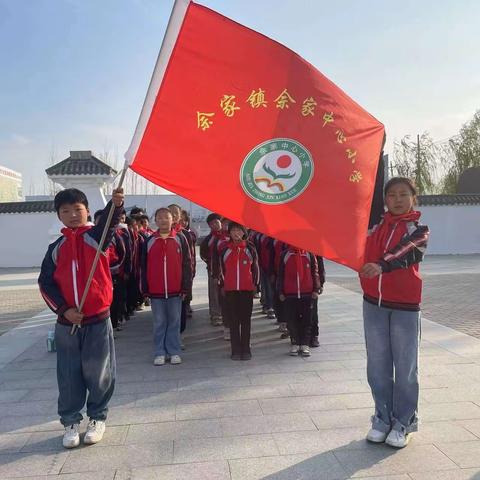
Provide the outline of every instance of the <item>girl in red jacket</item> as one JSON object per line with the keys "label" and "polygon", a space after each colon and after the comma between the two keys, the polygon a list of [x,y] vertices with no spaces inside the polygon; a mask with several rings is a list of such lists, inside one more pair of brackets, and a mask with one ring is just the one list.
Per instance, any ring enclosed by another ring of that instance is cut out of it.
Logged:
{"label": "girl in red jacket", "polygon": [[367,374],[375,404],[375,414],[372,418],[372,427],[367,435],[367,440],[377,443],[385,442],[391,446],[401,448],[408,444],[410,433],[417,430],[418,422],[417,416],[419,387],[418,380],[418,352],[420,336],[420,307],[422,282],[418,269],[424,255],[429,234],[428,227],[419,224],[420,212],[414,210],[416,199],[416,188],[410,179],[395,176],[386,185],[384,191],[387,210],[379,224],[373,227],[368,236],[365,255],[365,263],[359,273],[364,294],[363,312],[367,354]]}
{"label": "girl in red jacket", "polygon": [[231,356],[232,360],[251,360],[250,341],[251,317],[253,305],[253,296],[259,281],[259,269],[256,249],[252,244],[246,241],[248,231],[241,225],[230,221],[228,228],[230,240],[222,242],[219,253],[220,281],[225,293],[225,311],[226,319],[230,328],[230,338],[232,352]]}
{"label": "girl in red jacket", "polygon": [[315,255],[290,245],[282,252],[279,263],[279,270],[277,280],[277,288],[280,300],[283,304],[283,315],[287,322],[291,338],[291,344],[290,355],[295,356],[299,354],[303,356],[310,356],[310,341],[313,301],[318,298],[320,291],[320,282],[317,261]]}

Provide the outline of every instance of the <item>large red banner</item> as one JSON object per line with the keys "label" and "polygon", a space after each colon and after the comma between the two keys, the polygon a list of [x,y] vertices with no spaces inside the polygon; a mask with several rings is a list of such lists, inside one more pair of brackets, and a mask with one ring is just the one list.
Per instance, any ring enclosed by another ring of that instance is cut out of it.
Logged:
{"label": "large red banner", "polygon": [[156,184],[254,229],[356,269],[361,267],[378,162],[384,135],[384,126],[309,63],[284,46],[203,6],[187,2],[167,59],[163,58],[164,66],[158,86],[152,82],[150,89],[151,108],[143,111],[143,125],[137,129],[135,143],[129,152],[132,169]]}

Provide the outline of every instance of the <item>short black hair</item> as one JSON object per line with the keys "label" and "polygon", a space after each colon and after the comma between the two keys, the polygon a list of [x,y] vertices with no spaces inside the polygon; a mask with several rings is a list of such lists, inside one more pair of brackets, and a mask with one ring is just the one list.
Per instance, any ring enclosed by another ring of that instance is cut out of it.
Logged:
{"label": "short black hair", "polygon": [[130,212],[131,215],[136,215],[145,213],[144,212],[144,210],[142,208],[138,207],[133,207]]}
{"label": "short black hair", "polygon": [[221,221],[221,216],[219,214],[215,213],[212,213],[208,215],[206,219],[207,224],[214,220],[218,220]]}
{"label": "short black hair", "polygon": [[84,205],[88,210],[88,200],[86,196],[82,191],[75,188],[71,188],[62,190],[55,195],[54,202],[54,206],[57,213],[58,214],[61,207],[66,204],[71,204],[80,203]]}
{"label": "short black hair", "polygon": [[99,209],[101,210],[97,210],[94,214],[94,220],[95,222],[97,218],[103,214],[103,209]]}
{"label": "short black hair", "polygon": [[141,216],[140,214],[140,219],[143,220],[149,220],[149,216],[146,214],[142,214]]}

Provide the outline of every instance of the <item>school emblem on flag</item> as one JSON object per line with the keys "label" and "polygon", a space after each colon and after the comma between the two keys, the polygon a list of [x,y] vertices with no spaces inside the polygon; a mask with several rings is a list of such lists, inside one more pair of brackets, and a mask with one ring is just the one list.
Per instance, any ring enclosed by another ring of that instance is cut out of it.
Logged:
{"label": "school emblem on flag", "polygon": [[308,186],[313,176],[313,165],[312,156],[306,148],[295,140],[284,138],[275,138],[262,143],[254,147],[244,159],[240,172],[240,182],[245,193],[258,202],[272,205],[285,203],[290,201],[302,194]]}

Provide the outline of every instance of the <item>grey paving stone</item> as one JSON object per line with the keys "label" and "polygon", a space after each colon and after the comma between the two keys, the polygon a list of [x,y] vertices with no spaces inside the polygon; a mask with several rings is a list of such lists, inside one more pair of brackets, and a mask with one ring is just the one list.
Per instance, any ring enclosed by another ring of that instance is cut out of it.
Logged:
{"label": "grey paving stone", "polygon": [[249,436],[226,437],[218,438],[194,439],[182,439],[174,441],[174,463],[187,463],[201,461],[207,461],[264,456],[278,455],[278,451],[274,441],[271,435],[253,435]]}
{"label": "grey paving stone", "polygon": [[71,451],[69,456],[62,468],[62,473],[73,473],[95,471],[102,471],[106,469],[129,469],[137,467],[152,466],[172,463],[173,453],[173,442],[167,440],[166,442],[149,445],[144,444],[123,446],[102,446],[98,443],[94,448],[88,447],[79,448]]}
{"label": "grey paving stone", "polygon": [[476,419],[480,418],[480,407],[472,402],[459,402],[453,403],[430,404],[422,410],[421,415],[424,421],[460,420],[467,419]]}
{"label": "grey paving stone", "polygon": [[280,454],[285,455],[303,453],[323,453],[338,448],[348,448],[352,446],[353,441],[354,445],[365,441],[365,428],[353,427],[347,428],[339,428],[327,430],[299,432],[280,433],[272,434],[279,449]]}
{"label": "grey paving stone", "polygon": [[27,391],[20,401],[24,402],[32,402],[50,400],[57,400],[58,396],[58,388],[51,388],[47,389],[31,389]]}
{"label": "grey paving stone", "polygon": [[458,468],[453,470],[438,472],[422,472],[421,474],[413,473],[410,474],[410,478],[413,480],[476,480],[480,479],[480,469],[462,469]]}
{"label": "grey paving stone", "polygon": [[257,434],[262,434],[280,432],[286,432],[316,430],[315,425],[307,414],[303,413],[294,413],[290,414],[284,414],[256,416],[245,418],[238,417],[222,418],[221,423],[222,431],[224,436],[248,435]]}
{"label": "grey paving stone", "polygon": [[282,373],[303,372],[317,372],[317,373],[325,371],[329,372],[333,371],[344,370],[346,369],[336,361],[331,360],[331,361],[324,360],[322,361],[297,361],[299,360],[294,358],[288,363],[286,363],[281,366],[280,369]]}
{"label": "grey paving stone", "polygon": [[248,375],[253,385],[283,385],[295,383],[300,383],[309,381],[314,380],[319,378],[315,372],[297,372],[293,373],[286,373],[268,374]]}
{"label": "grey paving stone", "polygon": [[0,434],[0,455],[8,453],[18,453],[28,440],[31,434],[29,433],[10,433],[8,434]]}
{"label": "grey paving stone", "polygon": [[365,435],[370,427],[370,420],[373,413],[373,408],[360,408],[358,409],[348,409],[324,411],[317,411],[308,413],[314,423],[319,430],[339,428],[350,427],[361,427],[365,429]]}
{"label": "grey paving stone", "polygon": [[71,474],[47,475],[46,476],[40,475],[31,476],[25,477],[18,477],[2,478],[2,480],[114,480],[116,471],[111,469],[110,471],[98,472],[86,472]]}
{"label": "grey paving stone", "polygon": [[0,455],[0,478],[3,479],[11,477],[16,477],[53,474],[58,474],[62,468],[68,456],[68,452],[39,453],[35,454],[27,453],[19,453]]}
{"label": "grey paving stone", "polygon": [[20,401],[28,392],[28,390],[6,390],[3,386],[1,391],[0,389],[0,404]]}
{"label": "grey paving stone", "polygon": [[453,422],[456,424],[466,429],[473,434],[478,437],[480,437],[480,419],[476,419],[478,420],[460,420]]}
{"label": "grey paving stone", "polygon": [[19,433],[54,430],[58,430],[63,428],[60,423],[57,415],[53,415],[19,416],[6,416],[0,417],[0,433]]}
{"label": "grey paving stone", "polygon": [[115,392],[117,394],[130,394],[153,393],[157,393],[177,390],[178,381],[174,380],[168,381],[162,381],[132,382],[124,383],[116,385]]}
{"label": "grey paving stone", "polygon": [[219,461],[217,462],[210,462],[183,464],[169,465],[150,467],[137,468],[126,471],[120,469],[116,473],[115,480],[182,480],[186,479],[191,480],[230,480],[230,473],[227,461]]}
{"label": "grey paving stone", "polygon": [[399,450],[395,450],[386,446],[372,445],[366,445],[362,448],[337,449],[334,453],[336,457],[352,478],[373,476],[392,475],[415,472],[429,472],[453,469],[457,468],[456,464],[434,446],[430,445],[420,445],[413,448],[407,448]]}
{"label": "grey paving stone", "polygon": [[201,379],[192,378],[186,379],[179,379],[178,388],[180,391],[185,390],[208,389],[215,389],[224,387],[245,386],[251,385],[251,383],[248,376],[244,375],[232,375],[234,376],[209,378]]}
{"label": "grey paving stone", "polygon": [[174,404],[169,406],[165,406],[142,408],[132,408],[114,407],[109,411],[108,422],[111,425],[120,425],[137,424],[157,422],[171,421],[175,420],[175,408]]}
{"label": "grey paving stone", "polygon": [[140,425],[130,425],[125,444],[130,444],[153,443],[184,438],[197,438],[218,437],[222,437],[222,427],[219,419],[209,419],[207,420],[194,420],[170,422],[144,424]]}
{"label": "grey paving stone", "polygon": [[299,396],[320,395],[342,394],[347,393],[359,393],[370,392],[370,388],[366,385],[358,380],[343,381],[335,382],[329,382],[319,379],[317,380],[313,380],[307,383],[298,383],[290,384],[290,387],[294,394]]}
{"label": "grey paving stone", "polygon": [[264,414],[290,413],[301,412],[308,412],[326,410],[335,410],[345,405],[339,404],[337,396],[319,395],[321,396],[290,397],[269,399],[260,399],[259,402]]}
{"label": "grey paving stone", "polygon": [[436,444],[446,442],[462,442],[478,440],[478,437],[456,422],[450,422],[424,422],[420,424],[419,431],[412,435],[412,438],[415,444]]}
{"label": "grey paving stone", "polygon": [[229,460],[232,480],[258,480],[262,479],[281,480],[291,480],[295,479],[302,480],[339,480],[348,478],[345,471],[331,452],[317,455],[294,455],[233,460]]}
{"label": "grey paving stone", "polygon": [[2,403],[2,410],[10,416],[40,415],[47,414],[51,412],[55,412],[57,408],[56,402],[49,400],[45,401],[29,402],[25,403],[21,402],[9,403]]}
{"label": "grey paving stone", "polygon": [[436,443],[436,446],[446,455],[459,466],[462,468],[480,467],[480,440],[475,440],[477,441],[463,442]]}
{"label": "grey paving stone", "polygon": [[366,372],[366,368],[354,369],[347,369],[342,365],[340,370],[331,371],[327,371],[317,370],[319,376],[322,380],[327,381],[335,381],[358,380],[365,380],[367,377]]}
{"label": "grey paving stone", "polygon": [[237,401],[206,403],[178,405],[176,407],[176,420],[186,420],[208,418],[218,418],[236,416],[244,416],[261,415],[262,413],[257,400],[241,400]]}
{"label": "grey paving stone", "polygon": [[289,385],[254,385],[256,386],[235,387],[212,390],[212,392],[215,396],[215,401],[225,401],[244,400],[266,398],[273,398],[290,396],[294,395]]}

